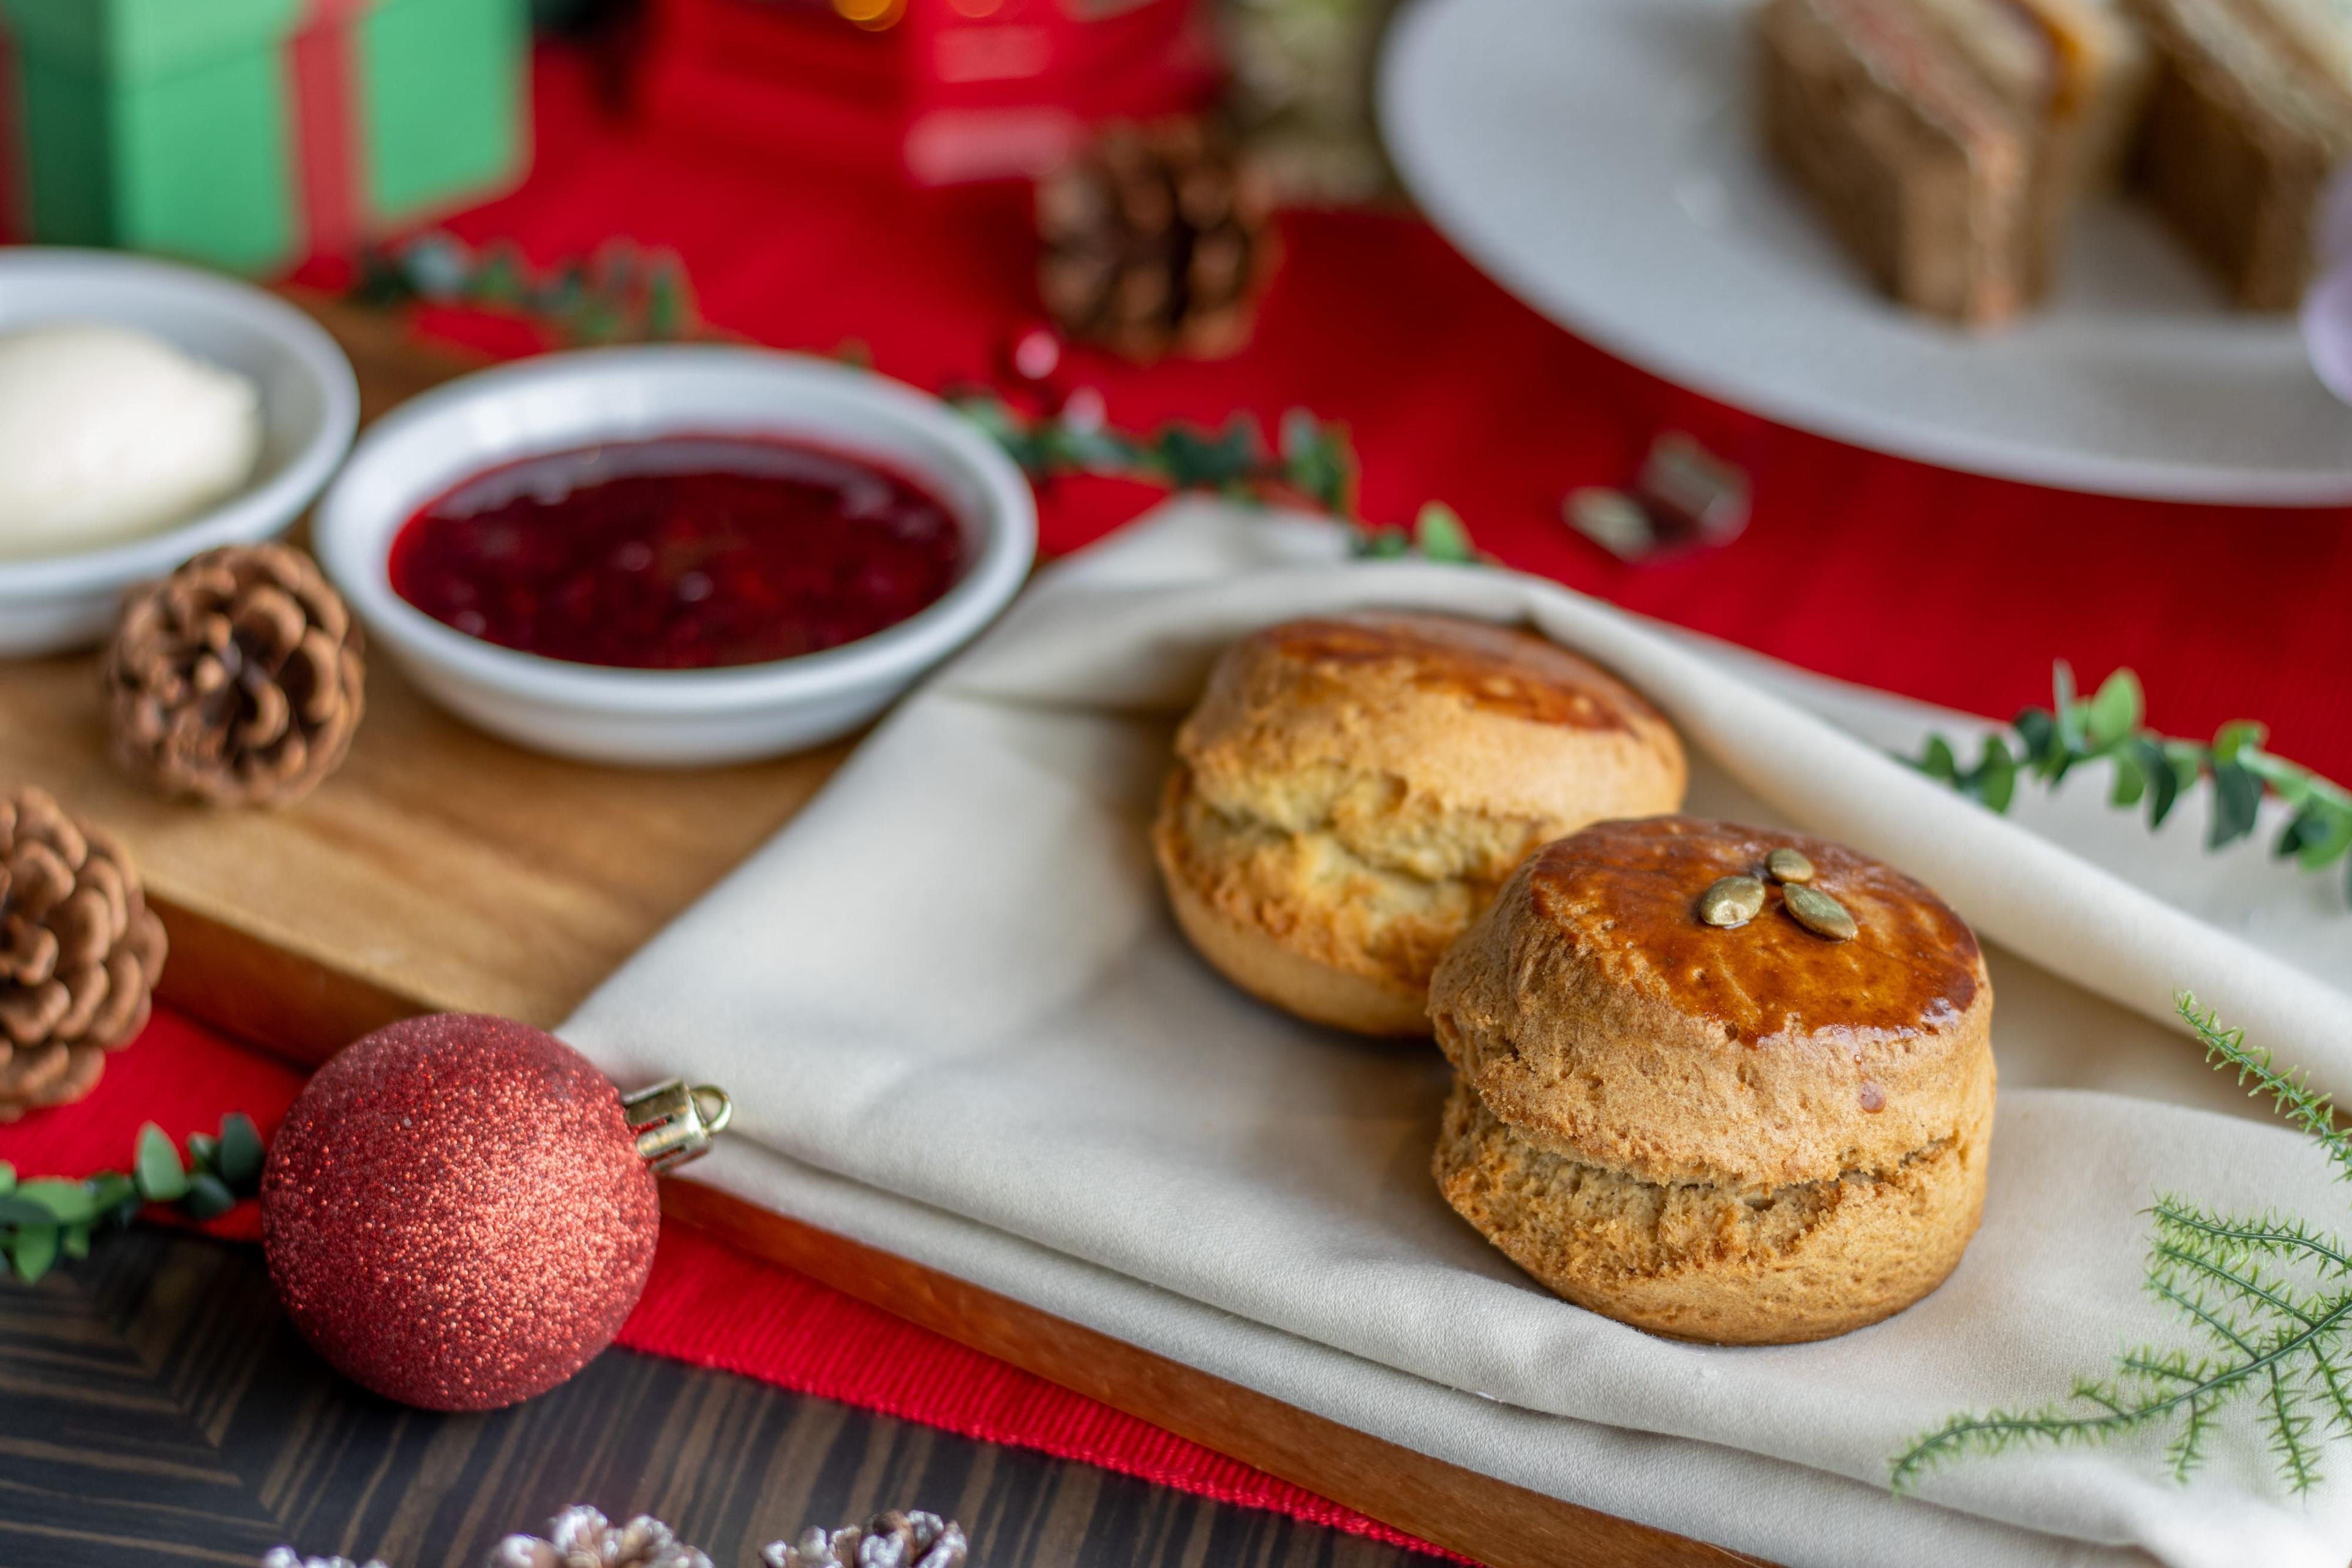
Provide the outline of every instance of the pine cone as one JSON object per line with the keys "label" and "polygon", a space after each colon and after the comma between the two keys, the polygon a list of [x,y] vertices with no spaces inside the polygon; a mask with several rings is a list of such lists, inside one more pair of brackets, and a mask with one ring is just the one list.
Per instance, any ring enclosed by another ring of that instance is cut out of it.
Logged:
{"label": "pine cone", "polygon": [[131,592],[104,666],[114,755],[131,774],[166,794],[194,796],[215,805],[287,805],[301,799],[341,763],[362,713],[363,667],[362,633],[343,601],[307,556],[285,545],[223,547],[196,556],[164,580]]}
{"label": "pine cone", "polygon": [[648,1516],[638,1516],[624,1525],[613,1526],[600,1511],[585,1506],[573,1506],[550,1521],[546,1538],[518,1534],[506,1537],[490,1553],[485,1568],[713,1568],[709,1558],[699,1550],[677,1541],[668,1526]]}
{"label": "pine cone", "polygon": [[761,1548],[761,1556],[767,1568],[963,1568],[970,1551],[961,1525],[928,1512],[890,1510],[877,1515],[864,1526],[849,1525],[830,1532],[812,1526],[793,1542],[776,1542]]}
{"label": "pine cone", "polygon": [[1224,144],[1195,121],[1177,120],[1145,127],[1120,124],[1108,129],[1070,165],[1039,184],[1035,209],[1043,247],[1039,277],[1043,300],[1064,331],[1139,360],[1151,360],[1171,350],[1209,358],[1237,352],[1249,337],[1256,303],[1277,252],[1265,189]]}
{"label": "pine cone", "polygon": [[167,945],[161,923],[145,904],[140,880],[128,852],[109,835],[68,816],[47,793],[30,787],[0,795],[0,1122],[13,1121],[30,1110],[69,1103],[85,1096],[102,1075],[104,1052],[135,1037],[149,1016],[151,988],[162,969]]}

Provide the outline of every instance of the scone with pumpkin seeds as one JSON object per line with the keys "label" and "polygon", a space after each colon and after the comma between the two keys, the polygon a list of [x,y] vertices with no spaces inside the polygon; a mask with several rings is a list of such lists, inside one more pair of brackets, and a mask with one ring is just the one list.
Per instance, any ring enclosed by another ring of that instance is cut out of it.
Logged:
{"label": "scone with pumpkin seeds", "polygon": [[1596,820],[1676,810],[1686,784],[1686,761],[1672,728],[1650,704],[1601,668],[1538,637],[1483,623],[1416,614],[1365,613],[1279,624],[1237,643],[1217,662],[1201,701],[1181,727],[1153,839],[1177,921],[1203,957],[1244,990],[1310,1020],[1371,1035],[1426,1035],[1428,980],[1442,953],[1470,925],[1520,860],[1539,845]]}
{"label": "scone with pumpkin seeds", "polygon": [[[1433,1166],[1450,1204],[1526,1271],[1570,1300],[1655,1333],[1718,1343],[1780,1343],[1824,1338],[1884,1319],[1931,1292],[1957,1265],[1977,1226],[1983,1199],[1996,1087],[1989,1029],[1993,998],[1979,947],[1964,921],[1923,885],[1874,859],[1821,839],[1677,817],[1595,825],[1530,857],[1436,972],[1430,1002],[1437,1039],[1457,1071]],[[1808,884],[1850,915],[1853,936],[1841,941],[1790,913],[1790,888],[1767,872],[1773,850],[1801,850]],[[1767,895],[1752,919],[1727,929],[1701,918],[1706,891],[1726,876],[1762,879]]]}

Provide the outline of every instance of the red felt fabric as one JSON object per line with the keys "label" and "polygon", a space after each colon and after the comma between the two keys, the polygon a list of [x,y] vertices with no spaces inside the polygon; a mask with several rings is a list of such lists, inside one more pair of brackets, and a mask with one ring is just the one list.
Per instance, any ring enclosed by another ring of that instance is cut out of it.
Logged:
{"label": "red felt fabric", "polygon": [[[1364,510],[1377,521],[1402,521],[1429,498],[1450,501],[1491,553],[1636,609],[1717,634],[1822,671],[1999,717],[2046,697],[2050,660],[2063,656],[2090,679],[2125,663],[2141,672],[2158,726],[2196,735],[2236,716],[2268,721],[2277,750],[2338,777],[2352,775],[2352,705],[2344,701],[2342,608],[2352,596],[2352,512],[2184,507],[2085,498],[1944,472],[1788,431],[1668,386],[1553,329],[1486,281],[1428,227],[1401,216],[1297,213],[1283,220],[1288,254],[1251,348],[1234,361],[1139,368],[1074,352],[1065,378],[1100,389],[1114,420],[1127,426],[1307,407],[1350,425],[1364,462]],[[1008,341],[1034,316],[1025,194],[1003,187],[922,193],[851,183],[774,150],[660,134],[608,114],[584,61],[551,53],[538,64],[538,168],[521,190],[454,221],[469,240],[512,239],[541,262],[578,256],[617,234],[681,253],[713,323],[772,343],[825,352],[859,341],[882,371],[926,387],[992,379]],[[624,1343],[1392,1540],[1387,1528],[703,1238],[671,1230]],[[184,1133],[242,1107],[270,1126],[297,1086],[294,1075],[166,1014],[122,1056],[89,1101],[0,1130],[0,1154],[32,1174],[121,1163],[143,1119]],[[1621,566],[1562,526],[1559,500],[1576,485],[1625,483],[1655,432],[1683,427],[1749,468],[1758,493],[1754,525],[1731,547],[1651,568]],[[1055,486],[1041,500],[1048,550],[1075,549],[1150,504],[1147,488],[1094,480]],[[432,324],[506,353],[530,343],[515,327],[444,315]]]}

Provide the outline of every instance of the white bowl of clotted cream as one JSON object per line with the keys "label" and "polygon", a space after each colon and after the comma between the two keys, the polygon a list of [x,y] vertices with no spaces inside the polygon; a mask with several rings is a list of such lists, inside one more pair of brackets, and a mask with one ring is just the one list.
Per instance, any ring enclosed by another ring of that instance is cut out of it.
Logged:
{"label": "white bowl of clotted cream", "polygon": [[259,447],[250,474],[235,491],[181,520],[132,538],[100,538],[82,550],[45,535],[26,553],[0,549],[0,658],[42,655],[95,643],[107,634],[125,588],[165,574],[202,550],[271,538],[288,530],[323,487],[350,447],[357,426],[358,396],[352,368],[331,337],[299,310],[253,286],[177,264],[107,252],[30,247],[0,250],[0,337],[73,326],[126,328],[152,335],[196,362],[243,377],[258,391]]}

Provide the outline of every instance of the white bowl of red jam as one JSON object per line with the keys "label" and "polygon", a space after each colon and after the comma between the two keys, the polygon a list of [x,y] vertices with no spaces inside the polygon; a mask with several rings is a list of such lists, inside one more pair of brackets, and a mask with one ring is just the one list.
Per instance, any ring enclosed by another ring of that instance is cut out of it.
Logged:
{"label": "white bowl of red jam", "polygon": [[994,619],[1019,589],[1034,558],[1035,510],[1026,480],[1002,450],[940,401],[871,373],[810,357],[750,348],[698,345],[608,349],[546,356],[469,375],[407,404],[370,428],[320,506],[312,526],[318,557],[373,634],[431,696],[477,725],[529,747],[589,762],[663,767],[720,764],[812,747],[859,728]]}

